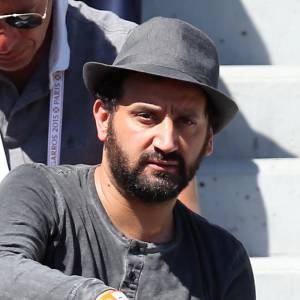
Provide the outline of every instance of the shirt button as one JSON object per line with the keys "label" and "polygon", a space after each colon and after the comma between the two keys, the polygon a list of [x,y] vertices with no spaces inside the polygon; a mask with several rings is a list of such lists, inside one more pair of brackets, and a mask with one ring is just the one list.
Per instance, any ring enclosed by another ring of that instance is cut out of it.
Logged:
{"label": "shirt button", "polygon": [[136,275],[134,271],[130,271],[128,275],[128,277],[130,281],[134,281],[136,279]]}
{"label": "shirt button", "polygon": [[140,248],[138,244],[136,244],[132,246],[130,250],[131,253],[137,255],[140,253]]}
{"label": "shirt button", "polygon": [[148,246],[142,245],[139,250],[140,250],[140,253],[145,254],[147,247]]}

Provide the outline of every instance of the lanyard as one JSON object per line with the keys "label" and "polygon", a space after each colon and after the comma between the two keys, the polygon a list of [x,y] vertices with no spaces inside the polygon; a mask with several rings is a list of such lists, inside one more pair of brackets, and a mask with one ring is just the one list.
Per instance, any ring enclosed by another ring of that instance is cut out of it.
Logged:
{"label": "lanyard", "polygon": [[[53,87],[50,92],[50,99],[49,118],[48,139],[48,143],[47,164],[50,166],[54,166],[60,164],[61,135],[62,124],[63,110],[64,86],[64,71],[58,71],[53,74]],[[1,135],[0,136],[0,182],[9,171],[8,164],[6,158],[4,147]]]}
{"label": "lanyard", "polygon": [[48,145],[47,162],[48,166],[54,166],[60,163],[61,136],[62,125],[63,111],[64,86],[64,71],[58,71],[53,74],[53,88],[51,89],[50,96],[49,122],[48,131]]}

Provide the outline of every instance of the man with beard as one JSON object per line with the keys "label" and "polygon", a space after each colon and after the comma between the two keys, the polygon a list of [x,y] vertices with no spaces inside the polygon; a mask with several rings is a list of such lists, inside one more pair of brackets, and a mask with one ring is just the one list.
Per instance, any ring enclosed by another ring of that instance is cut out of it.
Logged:
{"label": "man with beard", "polygon": [[[0,181],[12,169],[24,163],[35,162],[46,163],[51,166],[61,164],[97,164],[102,152],[102,144],[97,140],[93,138],[96,134],[92,113],[93,99],[89,96],[82,80],[81,74],[83,65],[86,61],[97,61],[105,63],[112,63],[131,29],[135,27],[134,23],[128,22],[107,11],[93,9],[80,1],[66,0],[0,0],[0,156]],[[179,198],[196,211],[198,211],[195,181],[194,180]],[[83,122],[78,126],[78,118]],[[77,126],[76,137],[73,130]]]}
{"label": "man with beard", "polygon": [[93,166],[77,165],[50,168],[40,164],[26,165],[15,170],[1,183],[0,192],[0,299],[89,299],[93,300],[114,299],[136,299],[255,300],[254,282],[249,259],[241,243],[224,230],[209,223],[200,216],[192,212],[176,199],[178,194],[188,183],[194,175],[202,158],[212,152],[214,134],[219,132],[233,117],[237,111],[237,106],[232,100],[217,89],[219,63],[215,46],[203,32],[187,23],[176,19],[154,18],[133,30],[113,64],[109,65],[93,62],[87,63],[84,68],[84,79],[89,90],[97,99],[94,105],[94,115],[99,140],[104,142],[103,159],[101,165]]}

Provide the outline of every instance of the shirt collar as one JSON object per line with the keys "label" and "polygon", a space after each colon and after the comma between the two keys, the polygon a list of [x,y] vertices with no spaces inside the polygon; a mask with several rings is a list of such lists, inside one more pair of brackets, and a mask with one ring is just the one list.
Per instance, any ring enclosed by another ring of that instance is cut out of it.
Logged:
{"label": "shirt collar", "polygon": [[68,42],[67,35],[66,17],[68,6],[68,0],[54,0],[53,2],[52,25],[53,23],[52,39],[49,58],[49,88],[51,89],[53,85],[53,74],[58,71],[63,71],[68,69],[70,60],[70,50]]}

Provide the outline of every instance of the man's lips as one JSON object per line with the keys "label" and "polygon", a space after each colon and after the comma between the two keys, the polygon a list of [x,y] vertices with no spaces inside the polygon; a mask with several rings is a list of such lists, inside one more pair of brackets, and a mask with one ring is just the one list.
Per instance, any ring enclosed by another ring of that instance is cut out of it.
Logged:
{"label": "man's lips", "polygon": [[174,160],[165,160],[151,159],[148,161],[148,165],[157,170],[162,171],[172,172],[177,172],[178,170],[179,165],[178,161]]}

